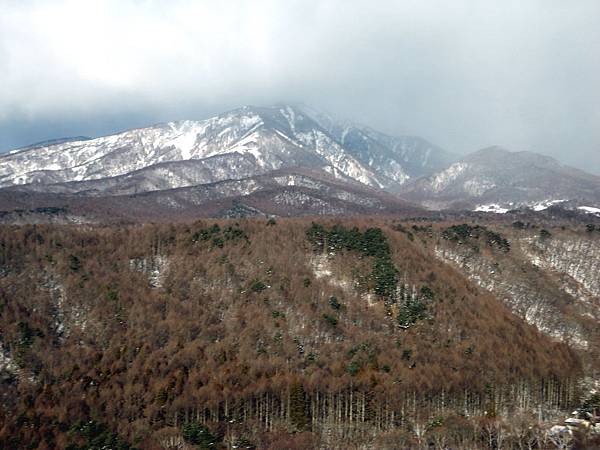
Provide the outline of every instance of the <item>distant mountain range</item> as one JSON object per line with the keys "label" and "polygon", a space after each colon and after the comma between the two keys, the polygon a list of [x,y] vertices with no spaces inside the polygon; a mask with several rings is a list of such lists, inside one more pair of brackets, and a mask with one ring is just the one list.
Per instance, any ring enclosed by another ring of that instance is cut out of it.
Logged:
{"label": "distant mountain range", "polygon": [[55,139],[13,151],[0,157],[0,209],[16,208],[24,197],[31,207],[104,205],[104,209],[147,218],[153,215],[139,214],[151,208],[154,215],[227,215],[231,207],[236,214],[352,214],[391,213],[403,208],[413,210],[416,204],[427,209],[474,209],[500,211],[547,202],[569,200],[571,205],[592,208],[600,206],[600,178],[560,164],[551,158],[527,152],[513,153],[497,148],[484,149],[462,159],[419,137],[409,136],[391,136],[361,125],[339,120],[306,107],[279,105],[271,107],[245,107],[204,120],[172,122],[93,139],[82,137]]}

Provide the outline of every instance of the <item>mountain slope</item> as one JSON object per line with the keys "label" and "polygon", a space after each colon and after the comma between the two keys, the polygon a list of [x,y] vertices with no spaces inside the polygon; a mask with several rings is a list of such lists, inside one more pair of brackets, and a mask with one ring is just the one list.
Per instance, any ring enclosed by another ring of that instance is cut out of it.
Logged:
{"label": "mountain slope", "polygon": [[362,163],[376,172],[385,176],[392,181],[388,187],[393,188],[403,184],[409,180],[432,174],[443,169],[456,160],[457,156],[438,147],[419,137],[413,136],[390,136],[367,127],[345,120],[339,120],[320,112],[304,106],[300,109],[312,117],[346,149]]}
{"label": "mountain slope", "polygon": [[512,209],[524,205],[533,206],[540,203],[564,200],[571,200],[581,204],[589,203],[594,204],[600,203],[600,178],[576,169],[562,165],[552,158],[535,153],[525,152],[512,152],[496,147],[491,147],[474,153],[451,165],[447,169],[403,187],[401,191],[405,197],[434,209],[460,208],[473,209],[488,204],[493,204],[500,208]]}
{"label": "mountain slope", "polygon": [[[597,275],[600,264],[600,233],[589,231],[581,224],[565,226],[550,222],[543,225],[548,229],[515,221],[515,225],[488,223],[484,226],[461,224],[433,228],[428,234],[435,236],[435,253],[437,257],[453,265],[481,287],[491,292],[522,318],[553,338],[567,342],[573,347],[590,351],[598,362],[600,311],[600,282]],[[600,369],[597,363],[595,369]]]}
{"label": "mountain slope", "polygon": [[303,159],[305,152],[296,144],[288,141],[278,133],[277,127],[271,128],[266,126],[264,116],[248,107],[203,121],[190,121],[174,122],[126,132],[89,141],[67,143],[17,152],[2,158],[0,164],[3,185],[33,183],[48,183],[89,180],[121,175],[163,162],[204,159],[212,156],[235,153],[252,156],[257,167],[268,169],[280,168],[282,164],[293,151],[292,159]]}
{"label": "mountain slope", "polygon": [[[109,195],[92,190],[71,194],[41,189],[35,192],[20,186],[0,189],[0,220],[15,221],[11,211],[17,211],[19,215],[18,223],[24,222],[23,217],[29,215],[37,221],[47,221],[36,212],[57,209],[58,213],[78,217],[84,222],[144,221],[192,219],[198,217],[219,217],[267,215],[288,216],[308,215],[405,214],[418,215],[424,213],[422,209],[383,191],[352,181],[340,180],[323,171],[311,171],[302,167],[272,171],[266,174],[239,179],[232,179],[172,189],[149,190],[137,193],[124,181],[117,177],[114,185],[110,189],[106,184],[107,180],[73,183],[74,185],[104,183],[104,189],[115,195]],[[133,188],[140,187],[134,181]]]}
{"label": "mountain slope", "polygon": [[[322,221],[280,219],[275,222],[259,219],[125,227],[0,227],[0,241],[5,244],[0,255],[0,298],[3,302],[0,343],[0,448],[100,448],[99,442],[67,446],[82,428],[88,432],[97,421],[142,449],[184,448],[181,429],[200,421],[232,448],[298,449],[321,448],[421,448],[449,426],[445,447],[487,448],[485,431],[493,419],[512,419],[523,404],[545,418],[556,411],[574,407],[576,387],[581,373],[579,357],[564,344],[554,342],[508,311],[495,296],[478,288],[453,268],[435,258],[425,244],[374,220]],[[377,291],[383,264],[398,270],[386,294]],[[307,435],[316,440],[308,443],[265,442],[282,435],[295,439]],[[407,326],[405,313],[418,303],[421,313]],[[129,448],[112,441],[103,448]],[[405,431],[408,426],[426,430],[419,434]]]}
{"label": "mountain slope", "polygon": [[[183,121],[157,125],[90,140],[65,141],[16,151],[0,158],[0,186],[32,184],[42,185],[97,180],[129,175],[133,184],[138,184],[134,191],[172,188],[251,176],[278,169],[300,166],[324,170],[341,179],[352,179],[369,186],[396,189],[410,178],[435,169],[449,156],[445,152],[421,139],[408,137],[394,138],[363,127],[343,128],[330,122],[331,128],[325,128],[319,119],[314,119],[302,109],[286,106],[270,107],[245,107],[202,121]],[[160,174],[138,172],[162,164]],[[164,178],[159,186],[143,176]],[[169,166],[169,176],[165,177],[165,163],[182,163]],[[63,192],[73,192],[73,186],[68,186]],[[102,184],[96,184],[93,189],[102,190]],[[53,192],[61,191],[59,187],[52,187]]]}

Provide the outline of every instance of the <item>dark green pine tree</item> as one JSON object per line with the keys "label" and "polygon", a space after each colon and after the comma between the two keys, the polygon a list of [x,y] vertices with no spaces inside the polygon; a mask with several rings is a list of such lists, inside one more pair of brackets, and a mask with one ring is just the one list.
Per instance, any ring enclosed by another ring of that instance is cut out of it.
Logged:
{"label": "dark green pine tree", "polygon": [[390,258],[376,258],[373,269],[373,276],[375,280],[375,286],[374,290],[376,294],[391,300],[395,295],[396,289],[398,282],[398,272]]}
{"label": "dark green pine tree", "polygon": [[207,427],[197,422],[192,422],[183,426],[182,431],[182,435],[185,441],[193,445],[197,446],[198,449],[203,450],[211,450],[217,448],[217,440]]}

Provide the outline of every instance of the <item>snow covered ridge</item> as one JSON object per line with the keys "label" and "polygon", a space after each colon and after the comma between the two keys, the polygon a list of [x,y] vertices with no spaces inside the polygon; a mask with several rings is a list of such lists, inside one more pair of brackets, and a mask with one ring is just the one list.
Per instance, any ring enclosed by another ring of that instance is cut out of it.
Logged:
{"label": "snow covered ridge", "polygon": [[203,121],[189,121],[173,122],[146,128],[130,130],[119,134],[90,140],[70,142],[25,150],[0,158],[0,184],[4,186],[14,184],[23,184],[35,182],[63,182],[96,179],[120,175],[163,162],[206,158],[229,150],[232,143],[238,143],[237,151],[252,151],[242,142],[238,142],[243,135],[262,122],[258,115],[241,113],[236,115],[228,114]]}
{"label": "snow covered ridge", "polygon": [[[288,167],[306,167],[326,171],[341,179],[353,179],[371,187],[384,188],[402,185],[418,173],[409,167],[423,167],[435,159],[435,152],[444,153],[422,139],[407,137],[396,138],[369,130],[365,127],[346,127],[340,133],[334,124],[329,132],[321,125],[323,118],[314,119],[304,110],[288,106],[270,107],[245,107],[204,120],[197,121],[187,120],[156,125],[89,140],[62,140],[43,146],[23,149],[0,156],[0,188],[17,185],[44,185],[107,179],[122,176],[165,163],[192,161],[206,161],[221,157],[219,171],[210,165],[210,172],[219,172],[219,179],[213,181],[240,178],[230,167],[227,159],[244,157],[251,161],[256,173],[244,173],[248,176]],[[346,136],[360,136],[344,145]],[[139,182],[139,192],[146,190],[144,183]],[[197,180],[210,178],[187,176]],[[163,188],[182,187],[178,185],[169,186]],[[73,192],[73,184],[68,192]],[[177,173],[171,177],[177,179]]]}

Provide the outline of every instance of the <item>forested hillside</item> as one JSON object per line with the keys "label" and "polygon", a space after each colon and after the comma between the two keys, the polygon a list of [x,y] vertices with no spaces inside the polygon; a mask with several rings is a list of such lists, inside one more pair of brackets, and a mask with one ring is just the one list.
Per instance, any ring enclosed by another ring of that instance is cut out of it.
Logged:
{"label": "forested hillside", "polygon": [[[453,235],[438,237],[448,226],[432,228],[404,225],[381,219],[320,219],[202,221],[186,224],[125,227],[36,225],[0,227],[0,448],[31,449],[137,448],[144,449],[208,448],[428,448],[499,448],[546,447],[538,422],[580,405],[583,370],[581,357],[565,343],[549,337],[517,316],[501,301],[440,258],[437,242],[452,243]],[[485,254],[507,255],[503,236],[482,233]]]}

